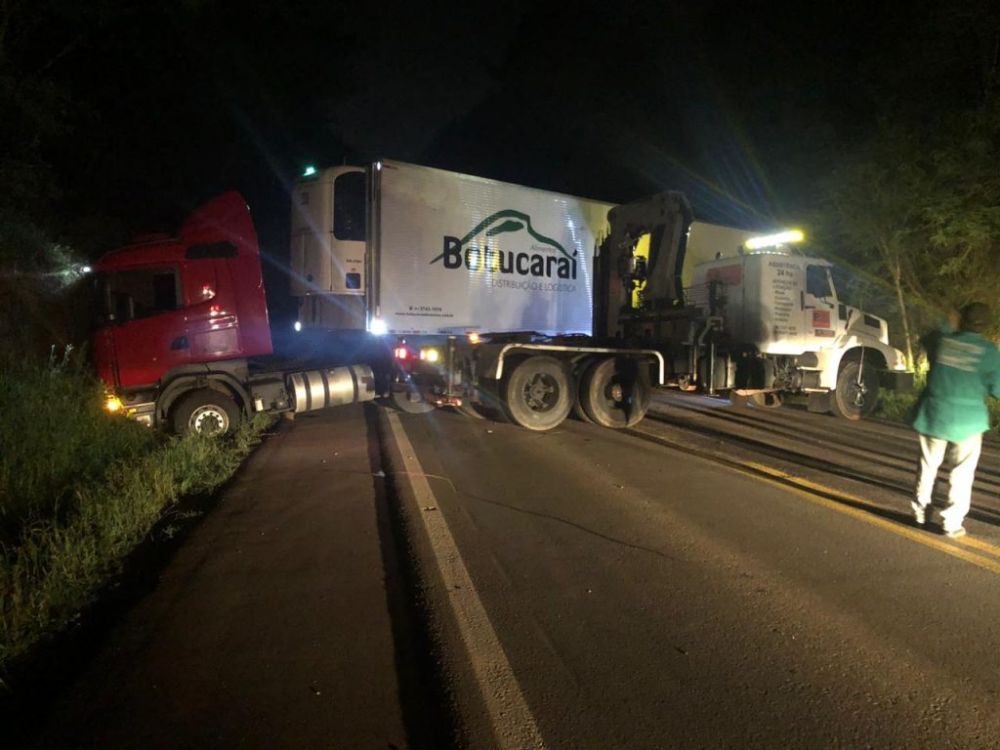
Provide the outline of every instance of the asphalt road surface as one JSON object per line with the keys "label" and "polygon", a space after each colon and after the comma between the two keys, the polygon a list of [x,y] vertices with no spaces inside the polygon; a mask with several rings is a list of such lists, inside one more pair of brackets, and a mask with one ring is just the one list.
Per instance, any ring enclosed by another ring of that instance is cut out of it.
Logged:
{"label": "asphalt road surface", "polygon": [[30,718],[34,747],[139,748],[177,747],[346,748],[987,748],[1000,746],[1000,450],[991,442],[981,464],[966,538],[954,541],[911,523],[908,502],[915,473],[916,439],[907,428],[875,421],[855,424],[797,409],[739,409],[719,399],[659,393],[649,416],[633,430],[616,432],[573,421],[544,434],[444,410],[421,417],[371,405],[339,408],[284,425],[266,441],[125,611],[103,633],[39,720]]}
{"label": "asphalt road surface", "polygon": [[704,747],[829,748],[997,747],[1000,743],[1000,540],[997,507],[998,460],[995,445],[984,456],[967,538],[956,542],[910,524],[908,504],[917,444],[908,429],[882,423],[850,424],[800,410],[736,409],[717,399],[658,397],[654,415],[629,432],[614,432],[571,421],[551,433],[531,434],[512,426],[443,412],[424,417],[386,413],[383,424],[392,470],[432,612],[447,682],[453,686],[464,739],[471,747],[630,748]]}

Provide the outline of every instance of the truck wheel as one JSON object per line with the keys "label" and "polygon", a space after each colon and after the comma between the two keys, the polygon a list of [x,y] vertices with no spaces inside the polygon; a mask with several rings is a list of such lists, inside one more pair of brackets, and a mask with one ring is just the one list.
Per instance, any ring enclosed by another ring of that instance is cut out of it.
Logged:
{"label": "truck wheel", "polygon": [[594,423],[587,413],[582,402],[582,394],[578,392],[577,397],[574,401],[572,413],[575,418],[583,422],[590,424]]}
{"label": "truck wheel", "polygon": [[579,371],[575,380],[574,397],[573,401],[572,414],[574,418],[585,423],[593,424],[593,420],[588,416],[583,406],[583,388],[582,390],[583,376],[600,361],[589,361]]}
{"label": "truck wheel", "polygon": [[227,395],[213,389],[206,388],[193,391],[183,396],[171,410],[171,428],[178,435],[199,434],[205,436],[220,436],[232,433],[240,422],[241,412],[235,401]]}
{"label": "truck wheel", "polygon": [[633,426],[642,420],[648,410],[652,393],[648,370],[643,364],[627,359],[607,358],[596,363],[587,370],[581,382],[580,395],[583,407],[588,417],[595,423],[608,428],[619,429]]}
{"label": "truck wheel", "polygon": [[557,359],[547,356],[531,356],[519,363],[505,380],[503,388],[503,404],[505,412],[512,422],[531,430],[542,431],[553,429],[564,421],[571,410],[574,398],[571,386],[571,378],[565,366]]}
{"label": "truck wheel", "polygon": [[879,388],[878,375],[873,365],[866,362],[862,370],[861,361],[853,360],[843,364],[838,375],[836,389],[830,396],[830,407],[834,415],[851,420],[859,420],[872,414],[877,404]]}

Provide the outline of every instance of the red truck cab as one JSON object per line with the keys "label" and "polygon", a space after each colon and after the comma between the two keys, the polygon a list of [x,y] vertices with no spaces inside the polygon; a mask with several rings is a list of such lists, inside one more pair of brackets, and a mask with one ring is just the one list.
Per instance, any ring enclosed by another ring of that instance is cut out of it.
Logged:
{"label": "red truck cab", "polygon": [[373,371],[367,364],[342,365],[327,358],[306,371],[272,356],[273,351],[258,242],[248,207],[240,193],[228,192],[208,202],[189,216],[175,237],[156,236],[104,255],[94,266],[103,315],[92,344],[96,370],[114,396],[107,405],[123,407],[128,415],[151,426],[166,426],[177,433],[224,434],[232,432],[242,420],[258,413],[297,413],[372,400],[376,395]]}
{"label": "red truck cab", "polygon": [[93,352],[98,374],[111,390],[124,393],[153,388],[173,369],[189,365],[271,354],[272,345],[256,234],[246,202],[240,194],[230,191],[205,204],[185,221],[176,237],[157,236],[106,254],[95,264],[104,322],[94,333]]}

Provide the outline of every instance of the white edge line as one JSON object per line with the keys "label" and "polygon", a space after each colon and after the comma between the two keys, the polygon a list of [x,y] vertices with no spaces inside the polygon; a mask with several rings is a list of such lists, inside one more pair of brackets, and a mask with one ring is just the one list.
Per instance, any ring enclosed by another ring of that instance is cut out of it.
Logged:
{"label": "white edge line", "polygon": [[[500,642],[477,592],[435,496],[397,415],[388,412],[387,420],[403,460],[405,475],[413,492],[416,515],[421,518],[430,543],[439,572],[470,663],[488,711],[492,727],[500,748],[512,750],[526,748],[545,748],[543,739]],[[436,512],[423,510],[432,507]]]}

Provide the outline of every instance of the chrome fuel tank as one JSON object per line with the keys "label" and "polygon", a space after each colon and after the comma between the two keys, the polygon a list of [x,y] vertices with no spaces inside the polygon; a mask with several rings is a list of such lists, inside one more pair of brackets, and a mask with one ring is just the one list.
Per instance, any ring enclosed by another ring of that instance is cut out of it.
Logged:
{"label": "chrome fuel tank", "polygon": [[299,372],[288,375],[289,389],[294,397],[294,412],[299,413],[359,402],[372,401],[375,397],[374,377],[369,365],[351,365],[340,367]]}

